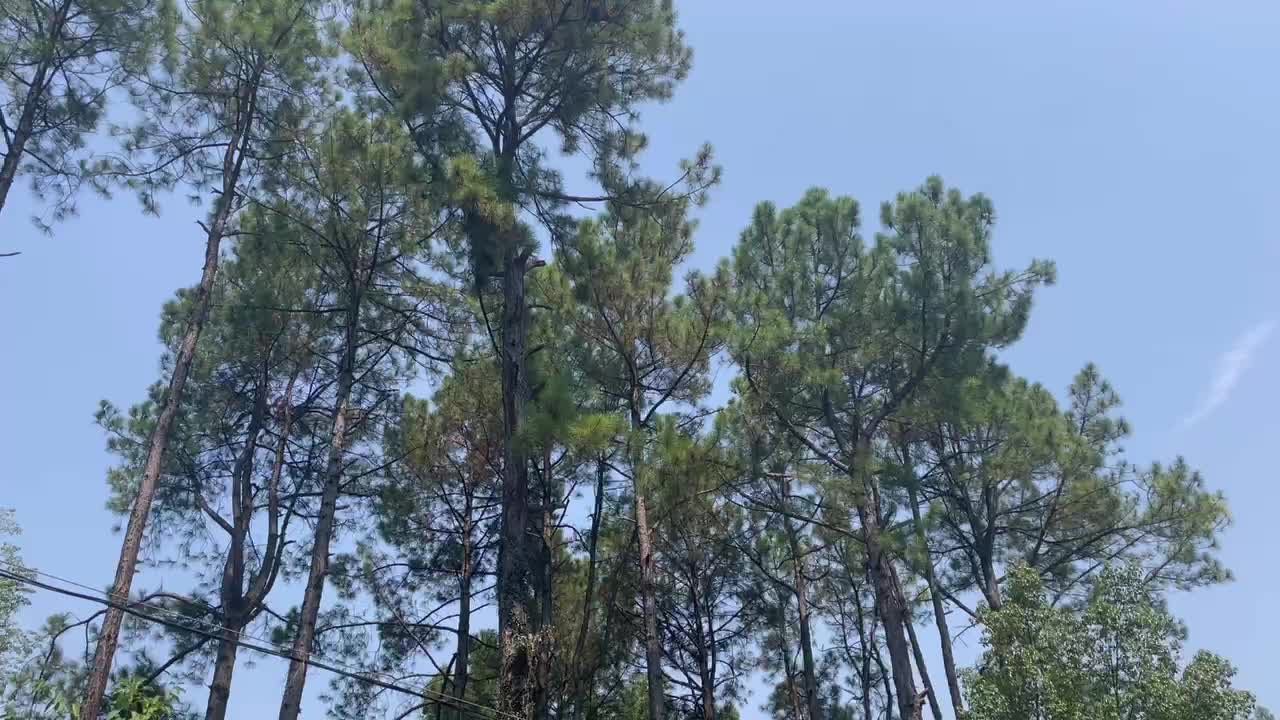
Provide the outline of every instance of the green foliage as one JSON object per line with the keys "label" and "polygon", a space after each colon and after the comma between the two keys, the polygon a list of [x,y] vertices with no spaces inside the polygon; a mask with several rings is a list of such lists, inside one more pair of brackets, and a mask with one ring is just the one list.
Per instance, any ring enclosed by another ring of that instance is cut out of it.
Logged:
{"label": "green foliage", "polygon": [[189,199],[197,203],[213,200],[214,213],[239,211],[246,195],[267,183],[247,182],[297,148],[295,140],[317,108],[331,107],[335,97],[325,74],[336,53],[320,15],[320,5],[309,0],[199,0],[167,8],[166,20],[172,27],[170,39],[149,56],[131,97],[142,120],[114,130],[121,143],[120,152],[100,162],[99,173],[137,192],[146,211],[158,212],[159,193],[183,183],[190,190]]}
{"label": "green foliage", "polygon": [[1034,288],[1054,279],[1052,264],[1036,261],[1022,271],[993,271],[989,240],[995,217],[989,201],[981,195],[964,198],[957,190],[944,191],[941,179],[931,178],[919,189],[882,206],[884,232],[869,249],[862,241],[858,203],[850,198],[833,198],[822,190],[811,190],[797,206],[780,213],[769,203],[758,206],[735,251],[734,313],[738,328],[729,346],[754,394],[794,427],[822,427],[808,438],[822,454],[847,467],[854,459],[857,443],[926,386],[973,372],[985,362],[985,353],[1016,340],[1025,324]]}
{"label": "green foliage", "polygon": [[1200,720],[1246,720],[1254,710],[1253,696],[1230,686],[1234,670],[1224,659],[1202,650],[1179,671],[1179,657],[1185,630],[1165,609],[1161,600],[1144,587],[1142,571],[1132,566],[1104,571],[1083,610],[1054,607],[1047,601],[1039,576],[1024,565],[1012,570],[1007,601],[1001,609],[983,611],[984,645],[987,649],[977,669],[968,672],[966,679],[970,716],[976,720]]}
{"label": "green foliage", "polygon": [[164,17],[171,8],[167,2],[152,0],[1,0],[0,5],[0,115],[0,209],[17,174],[28,176],[37,195],[51,201],[53,220],[74,212],[74,194],[84,180],[95,181],[85,152],[86,142],[106,114],[109,101],[133,73],[145,67],[148,51],[166,36]]}
{"label": "green foliage", "polygon": [[[17,621],[18,612],[29,603],[29,591],[23,583],[4,577],[0,577],[0,696],[4,693],[7,679],[17,671],[17,664],[30,651],[31,639],[20,628]],[[19,550],[17,546],[6,541],[0,541],[0,571],[20,576],[24,574]],[[21,532],[11,510],[0,508],[0,538],[15,536]]]}

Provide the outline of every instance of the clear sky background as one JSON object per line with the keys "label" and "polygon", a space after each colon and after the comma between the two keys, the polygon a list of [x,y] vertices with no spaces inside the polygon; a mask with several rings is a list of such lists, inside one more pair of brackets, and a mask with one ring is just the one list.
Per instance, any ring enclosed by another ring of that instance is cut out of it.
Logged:
{"label": "clear sky background", "polygon": [[[1239,666],[1239,683],[1273,708],[1280,706],[1280,643],[1279,486],[1272,450],[1280,439],[1280,378],[1274,370],[1280,357],[1280,88],[1280,7],[1271,2],[898,2],[686,0],[677,4],[695,54],[694,70],[673,101],[644,115],[653,146],[645,167],[664,175],[705,140],[713,143],[726,178],[701,216],[695,265],[708,266],[728,253],[758,200],[790,205],[811,185],[859,198],[872,225],[880,202],[938,172],[951,185],[992,196],[999,216],[994,249],[999,265],[1019,265],[1036,256],[1057,260],[1060,283],[1040,294],[1026,338],[1005,355],[1016,371],[1061,392],[1083,363],[1095,361],[1120,392],[1135,432],[1127,448],[1138,462],[1185,456],[1230,502],[1236,521],[1224,537],[1222,556],[1237,576],[1231,584],[1172,597],[1172,608],[1190,625],[1190,646],[1217,650]],[[24,189],[13,194],[0,222],[0,250],[22,249],[22,257],[0,261],[0,505],[16,508],[26,560],[40,568],[104,588],[110,581],[120,542],[104,504],[107,455],[91,414],[102,397],[127,406],[157,377],[159,307],[176,289],[197,280],[202,249],[197,212],[175,197],[161,219],[142,217],[132,198],[82,198],[81,215],[45,238],[25,222],[32,208]],[[252,672],[241,668],[233,693],[232,718],[266,717],[276,710],[284,661],[262,660]],[[323,716],[315,697],[328,680],[317,670],[310,679],[306,717]],[[38,594],[27,620],[73,606]],[[746,718],[761,717],[759,691],[742,707]],[[149,572],[138,584],[154,588],[162,578]],[[972,658],[976,636],[960,654]]]}

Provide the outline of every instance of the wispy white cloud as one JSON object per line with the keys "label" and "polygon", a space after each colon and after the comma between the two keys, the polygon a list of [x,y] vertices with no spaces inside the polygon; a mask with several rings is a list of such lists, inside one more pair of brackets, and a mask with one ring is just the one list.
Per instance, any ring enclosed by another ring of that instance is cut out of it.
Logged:
{"label": "wispy white cloud", "polygon": [[1186,428],[1198,423],[1220,406],[1225,403],[1245,373],[1252,364],[1256,355],[1276,329],[1276,322],[1272,319],[1253,326],[1236,340],[1232,347],[1220,356],[1211,383],[1198,407],[1181,420],[1181,427]]}

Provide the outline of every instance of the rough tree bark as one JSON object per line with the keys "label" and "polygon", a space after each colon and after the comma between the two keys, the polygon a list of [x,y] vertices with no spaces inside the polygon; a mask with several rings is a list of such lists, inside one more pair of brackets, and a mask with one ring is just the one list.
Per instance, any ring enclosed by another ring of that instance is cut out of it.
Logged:
{"label": "rough tree bark", "polygon": [[504,300],[501,323],[504,450],[501,533],[498,586],[500,643],[502,652],[498,694],[500,711],[526,717],[531,710],[533,685],[533,649],[528,640],[536,617],[533,564],[536,558],[529,536],[529,473],[527,453],[517,440],[530,396],[527,359],[528,311],[525,289],[527,271],[541,263],[531,263],[528,252],[517,252],[513,247],[504,262],[503,275]]}

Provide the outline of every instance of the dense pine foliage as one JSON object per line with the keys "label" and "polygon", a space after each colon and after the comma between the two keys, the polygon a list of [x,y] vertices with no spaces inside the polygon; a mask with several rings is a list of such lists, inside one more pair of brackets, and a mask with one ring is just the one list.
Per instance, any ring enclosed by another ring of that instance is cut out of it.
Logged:
{"label": "dense pine foliage", "polygon": [[[14,618],[41,580],[10,543],[0,546],[0,718],[224,718],[246,662],[289,663],[277,717],[297,720],[308,687],[332,718],[522,718],[530,720],[726,720],[762,712],[780,720],[872,720],[878,718],[1241,720],[1255,715],[1252,696],[1231,686],[1231,664],[1207,652],[1181,657],[1182,626],[1164,609],[1164,594],[1228,580],[1215,548],[1229,517],[1225,501],[1181,458],[1157,463],[1125,456],[1119,394],[1092,365],[1052,389],[1025,380],[998,359],[1030,322],[1037,290],[1057,280],[1049,259],[1009,268],[993,255],[994,203],[932,177],[886,201],[870,223],[859,200],[812,188],[792,208],[761,202],[736,239],[700,237],[693,216],[721,177],[708,145],[663,177],[643,176],[641,106],[672,97],[693,61],[669,0],[356,0],[339,6],[307,0],[45,0],[2,3],[0,210],[15,178],[26,178],[50,199],[50,220],[67,214],[80,187],[137,195],[150,213],[175,191],[205,203],[199,284],[180,289],[160,313],[165,358],[145,401],[126,408],[104,401],[97,414],[116,462],[107,479],[124,540],[108,607],[86,618],[54,617],[40,630],[20,630]],[[975,667],[961,667],[951,640],[976,623],[986,650]],[[137,567],[179,568],[186,587],[138,588]],[[695,241],[733,247],[715,268],[688,269]],[[557,162],[587,163],[594,188],[571,187]]]}

